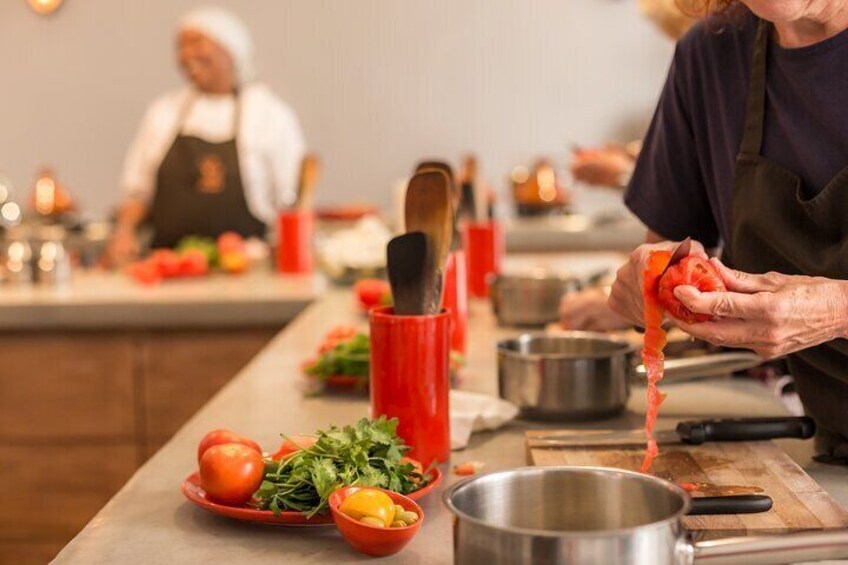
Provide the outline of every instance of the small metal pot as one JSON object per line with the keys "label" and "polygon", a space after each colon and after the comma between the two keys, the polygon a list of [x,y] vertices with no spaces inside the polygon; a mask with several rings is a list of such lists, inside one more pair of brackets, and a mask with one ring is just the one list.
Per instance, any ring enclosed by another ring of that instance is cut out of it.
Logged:
{"label": "small metal pot", "polygon": [[[614,339],[600,333],[584,332],[569,332],[561,334],[528,334],[499,342],[497,347],[499,395],[519,407],[521,417],[528,419],[574,421],[609,418],[624,410],[630,394],[629,382],[634,379],[644,382],[644,367],[639,366],[634,346],[625,341]],[[763,361],[754,353],[734,352],[665,361],[665,382],[677,382],[700,377],[726,375],[734,371],[755,367]]]}
{"label": "small metal pot", "polygon": [[490,294],[493,311],[500,325],[523,327],[542,327],[559,319],[559,303],[564,294],[581,290],[584,285],[579,279],[550,276],[522,276],[502,275],[493,278],[490,282]]}
{"label": "small metal pot", "polygon": [[443,500],[454,516],[454,562],[458,564],[517,565],[603,564],[642,565],[689,564],[702,561],[714,565],[738,564],[761,565],[848,557],[848,530],[838,530],[765,537],[736,538],[692,544],[680,521],[690,508],[691,499],[681,488],[665,480],[634,472],[598,467],[526,467],[474,477],[454,485],[444,493]]}

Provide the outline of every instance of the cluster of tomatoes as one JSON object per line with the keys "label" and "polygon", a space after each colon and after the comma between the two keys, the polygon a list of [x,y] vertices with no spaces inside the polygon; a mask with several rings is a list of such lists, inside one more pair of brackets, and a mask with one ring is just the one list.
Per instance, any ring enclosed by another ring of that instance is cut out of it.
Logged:
{"label": "cluster of tomatoes", "polygon": [[[197,453],[201,486],[211,501],[232,506],[240,506],[248,502],[261,484],[265,470],[265,459],[261,447],[254,440],[225,429],[210,431],[201,441]],[[277,452],[268,458],[278,461],[302,449],[311,447],[316,441],[315,436],[293,436],[284,441]]]}

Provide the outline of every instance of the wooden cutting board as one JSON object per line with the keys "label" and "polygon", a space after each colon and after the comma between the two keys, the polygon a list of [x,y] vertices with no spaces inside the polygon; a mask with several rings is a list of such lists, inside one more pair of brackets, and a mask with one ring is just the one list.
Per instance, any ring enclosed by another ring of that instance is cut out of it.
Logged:
{"label": "wooden cutting board", "polygon": [[[768,494],[773,500],[773,508],[768,512],[759,514],[685,517],[684,524],[696,541],[738,536],[782,534],[796,531],[841,528],[848,528],[848,513],[772,441],[711,443],[699,446],[669,445],[660,447],[660,456],[654,463],[653,474],[678,483],[698,483],[706,486],[692,496],[758,493]],[[574,433],[579,430],[546,430],[527,432],[528,463],[532,465],[556,465],[601,466],[637,470],[643,458],[643,446],[605,448],[557,448],[541,447],[533,441],[534,436],[555,433]]]}

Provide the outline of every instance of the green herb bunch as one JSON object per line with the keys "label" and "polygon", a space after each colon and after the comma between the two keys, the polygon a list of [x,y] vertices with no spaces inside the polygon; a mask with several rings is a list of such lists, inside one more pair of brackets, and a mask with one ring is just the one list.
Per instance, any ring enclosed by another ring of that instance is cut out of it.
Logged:
{"label": "green herb bunch", "polygon": [[396,434],[398,420],[382,417],[376,420],[362,419],[355,426],[335,427],[317,433],[317,441],[311,448],[298,451],[278,462],[266,459],[266,472],[259,489],[254,495],[257,507],[278,514],[282,511],[299,511],[310,517],[328,512],[328,498],[333,491],[344,486],[364,486],[379,487],[404,494],[420,489],[432,479],[429,475],[418,472],[413,464],[401,460],[409,449]]}
{"label": "green herb bunch", "polygon": [[368,335],[360,333],[350,339],[337,344],[333,349],[322,354],[315,363],[305,368],[307,374],[321,378],[337,375],[355,376],[367,379],[369,375],[370,357],[370,341]]}

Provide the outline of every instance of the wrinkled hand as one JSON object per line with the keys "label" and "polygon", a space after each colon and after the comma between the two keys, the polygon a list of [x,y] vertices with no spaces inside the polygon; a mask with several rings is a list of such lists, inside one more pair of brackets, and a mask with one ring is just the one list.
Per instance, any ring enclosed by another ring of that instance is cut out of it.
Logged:
{"label": "wrinkled hand", "polygon": [[787,275],[773,272],[762,275],[749,274],[729,269],[717,259],[712,259],[729,291],[702,293],[690,285],[675,288],[675,296],[692,311],[716,316],[714,321],[694,324],[676,323],[679,327],[691,335],[717,345],[750,349],[766,359],[771,359],[848,335],[848,282],[818,277]]}
{"label": "wrinkled hand", "polygon": [[[613,284],[608,304],[611,309],[631,322],[640,326],[644,325],[643,281],[646,264],[650,252],[660,250],[672,250],[676,247],[677,242],[664,241],[659,243],[651,244],[643,244],[630,253],[628,260],[617,272],[616,278]],[[707,255],[702,245],[698,242],[692,241],[690,255],[700,256],[706,259]]]}
{"label": "wrinkled hand", "polygon": [[561,324],[564,329],[588,331],[602,331],[602,332],[625,329],[630,326],[629,321],[612,311],[607,304],[608,296],[607,290],[603,288],[591,288],[580,292],[566,294],[561,298],[560,309]]}
{"label": "wrinkled hand", "polygon": [[621,179],[626,175],[632,172],[635,165],[635,158],[619,145],[608,145],[601,148],[584,149],[573,153],[570,168],[571,172],[575,179],[592,185],[598,185],[612,187],[621,187]]}

